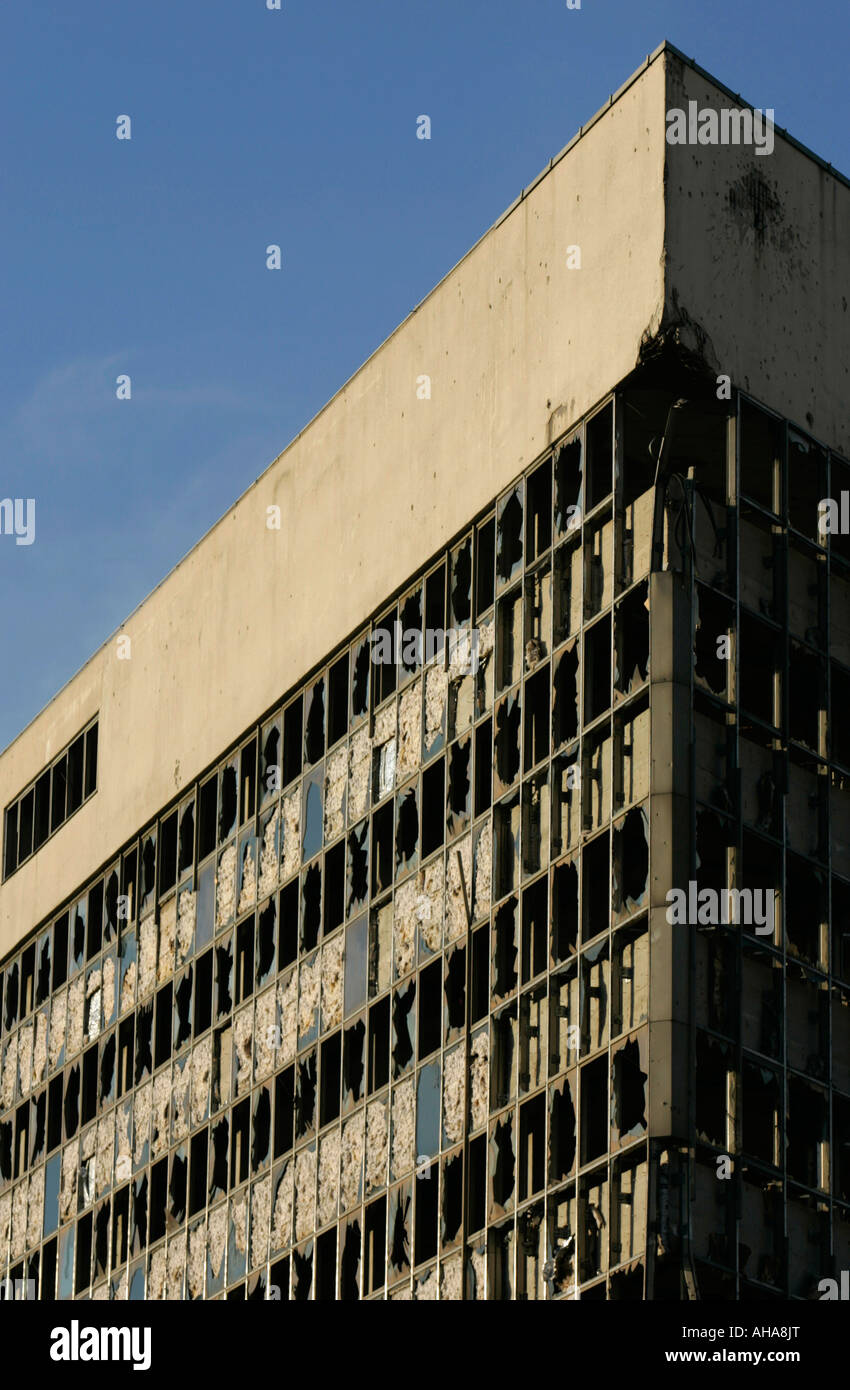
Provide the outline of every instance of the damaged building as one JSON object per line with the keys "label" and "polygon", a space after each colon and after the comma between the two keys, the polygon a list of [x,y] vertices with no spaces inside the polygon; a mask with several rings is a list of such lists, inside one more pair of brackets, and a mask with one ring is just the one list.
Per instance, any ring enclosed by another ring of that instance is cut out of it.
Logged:
{"label": "damaged building", "polygon": [[[668,146],[665,110],[740,101],[668,45],[661,46],[121,629],[134,643],[130,662],[109,641],[0,757],[0,1278],[32,1281],[40,1299],[772,1299],[817,1297],[818,1281],[850,1267],[850,742],[841,722],[850,687],[850,538],[819,530],[819,500],[850,490],[848,182],[781,131],[769,160],[746,147]],[[769,925],[668,921],[668,892],[693,882],[710,889],[774,890]],[[372,659],[396,626],[423,639]]]}

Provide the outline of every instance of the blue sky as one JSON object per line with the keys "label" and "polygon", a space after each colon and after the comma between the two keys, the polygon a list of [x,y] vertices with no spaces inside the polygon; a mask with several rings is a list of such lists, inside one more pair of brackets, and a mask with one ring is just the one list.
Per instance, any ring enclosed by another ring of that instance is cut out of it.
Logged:
{"label": "blue sky", "polygon": [[[0,14],[0,497],[36,498],[36,541],[27,547],[0,535],[0,749],[22,729],[640,63],[665,37],[755,106],[775,108],[775,121],[845,173],[850,172],[850,13],[846,6],[776,0],[716,0],[710,8],[669,0],[582,0],[581,11],[568,11],[564,0],[434,0],[422,6],[392,0],[282,0],[282,11],[267,11],[264,0],[7,0]],[[283,270],[266,270],[265,247],[282,245]],[[132,401],[116,401],[116,376],[131,375]],[[116,117],[131,116],[132,140],[116,140]],[[415,139],[416,117],[432,119],[432,140]]]}

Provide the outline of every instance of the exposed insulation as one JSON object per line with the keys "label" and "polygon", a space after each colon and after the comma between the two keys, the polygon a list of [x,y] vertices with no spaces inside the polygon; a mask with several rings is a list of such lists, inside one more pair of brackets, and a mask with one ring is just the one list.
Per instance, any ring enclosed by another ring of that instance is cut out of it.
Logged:
{"label": "exposed insulation", "polygon": [[276,889],[278,879],[278,861],[276,843],[277,830],[280,819],[280,806],[276,805],[264,828],[260,856],[259,898],[263,899]]}
{"label": "exposed insulation", "polygon": [[255,1058],[255,1080],[259,1081],[271,1074],[274,1069],[275,1061],[276,1021],[277,1006],[275,990],[273,986],[258,999],[256,1005],[255,1042],[254,1046]]}
{"label": "exposed insulation", "polygon": [[42,1010],[36,1017],[32,1067],[32,1085],[36,1086],[44,1079],[47,1061],[47,1015],[46,1010]]}
{"label": "exposed insulation", "polygon": [[0,1083],[0,1097],[3,1109],[9,1109],[14,1103],[17,1074],[17,1062],[18,1036],[16,1031],[6,1042],[3,1052],[2,1079]]}
{"label": "exposed insulation", "polygon": [[311,1233],[315,1224],[316,1200],[315,1192],[316,1182],[316,1155],[315,1148],[307,1148],[297,1153],[295,1165],[295,1194],[294,1211],[296,1240],[302,1240]]}
{"label": "exposed insulation", "polygon": [[249,838],[242,848],[241,883],[237,913],[241,914],[249,910],[254,904],[256,900],[257,878],[256,853],[254,841]]}
{"label": "exposed insulation", "polygon": [[416,1301],[437,1300],[439,1288],[436,1268],[432,1269],[416,1281],[414,1297]]}
{"label": "exposed insulation", "polygon": [[167,1255],[167,1300],[176,1301],[182,1300],[185,1268],[185,1232],[180,1232],[177,1236],[169,1241]]}
{"label": "exposed insulation", "polygon": [[403,692],[399,701],[399,730],[398,773],[401,781],[417,770],[421,762],[422,724],[422,680],[418,679]]}
{"label": "exposed insulation", "polygon": [[387,1178],[387,1161],[388,1129],[386,1103],[382,1101],[375,1101],[368,1105],[366,1113],[366,1188],[368,1192],[385,1185]]}
{"label": "exposed insulation", "polygon": [[205,1224],[202,1220],[189,1230],[188,1240],[187,1283],[188,1291],[191,1299],[199,1299],[203,1298],[204,1284],[206,1237]]}
{"label": "exposed insulation", "polygon": [[59,1203],[59,1216],[60,1224],[64,1224],[76,1213],[77,1203],[77,1179],[79,1168],[79,1158],[78,1147],[77,1143],[72,1143],[63,1150],[62,1156]]}
{"label": "exposed insulation", "polygon": [[102,1022],[102,971],[97,967],[89,973],[86,979],[85,1033],[87,1042],[97,1038],[101,1032]]}
{"label": "exposed insulation", "polygon": [[172,896],[160,909],[159,942],[157,964],[157,984],[162,985],[172,976],[175,968],[175,947],[177,916],[177,903],[176,896]]}
{"label": "exposed insulation", "polygon": [[444,867],[442,857],[428,864],[420,874],[421,884],[421,893],[417,912],[422,938],[428,949],[435,953],[441,949],[443,932]]}
{"label": "exposed insulation", "polygon": [[448,686],[448,673],[441,667],[436,665],[429,668],[426,674],[425,697],[425,733],[424,742],[426,753],[432,749],[442,732]]}
{"label": "exposed insulation", "polygon": [[26,1249],[27,1233],[27,1215],[28,1181],[26,1177],[13,1191],[12,1214],[11,1259],[18,1259],[22,1257]]}
{"label": "exposed insulation", "polygon": [[67,989],[63,988],[51,998],[49,1038],[48,1048],[49,1068],[51,1072],[57,1067],[64,1047],[67,1009]]}
{"label": "exposed insulation", "polygon": [[471,1122],[472,1128],[476,1129],[485,1124],[488,1118],[489,1092],[489,1034],[486,1028],[473,1039],[470,1052],[470,1073],[469,1082]]}
{"label": "exposed insulation", "polygon": [[469,1260],[472,1278],[472,1298],[479,1301],[484,1300],[486,1292],[486,1257],[484,1249],[474,1248],[469,1253]]}
{"label": "exposed insulation", "polygon": [[134,1097],[134,1146],[133,1151],[134,1167],[138,1167],[142,1161],[145,1144],[149,1141],[152,1094],[152,1083],[149,1081],[136,1089]]}
{"label": "exposed insulation", "polygon": [[231,1224],[236,1252],[241,1255],[247,1255],[248,1215],[248,1199],[247,1192],[243,1192],[239,1197],[231,1200],[230,1209]]}
{"label": "exposed insulation", "polygon": [[277,1182],[274,1204],[271,1242],[273,1251],[278,1251],[289,1245],[291,1237],[295,1166],[293,1161],[287,1161]]}
{"label": "exposed insulation", "polygon": [[86,1161],[94,1157],[96,1149],[96,1125],[92,1124],[81,1134],[81,1159]]}
{"label": "exposed insulation", "polygon": [[440,1282],[440,1301],[460,1301],[462,1297],[462,1277],[463,1271],[462,1260],[460,1256],[456,1256],[444,1262],[441,1267]]}
{"label": "exposed insulation", "polygon": [[298,992],[297,970],[293,968],[289,975],[278,982],[277,991],[280,1022],[280,1046],[278,1051],[277,1066],[288,1064],[295,1057],[297,1038]]}
{"label": "exposed insulation", "polygon": [[271,1209],[271,1176],[267,1175],[255,1184],[252,1190],[251,1207],[251,1231],[250,1268],[255,1269],[266,1262],[268,1258]]}
{"label": "exposed insulation", "polygon": [[167,1066],[164,1071],[158,1073],[153,1082],[153,1093],[152,1116],[153,1128],[151,1144],[151,1154],[154,1159],[169,1148],[169,1123],[171,1088],[171,1069]]}
{"label": "exposed insulation", "polygon": [[178,906],[176,948],[176,968],[181,967],[191,954],[193,943],[196,920],[197,902],[195,894],[190,890],[184,890],[178,894]]}
{"label": "exposed insulation", "polygon": [[137,966],[135,961],[131,961],[128,965],[123,977],[121,988],[120,1011],[122,1015],[133,1007],[135,999],[135,991],[137,972]]}
{"label": "exposed insulation", "polygon": [[363,725],[351,737],[349,751],[348,821],[350,826],[356,824],[366,813],[369,804],[371,753],[371,744],[367,726]]}
{"label": "exposed insulation", "polygon": [[415,1094],[415,1077],[411,1076],[394,1086],[392,1096],[392,1165],[393,1177],[399,1179],[414,1168],[416,1159]]}
{"label": "exposed insulation", "polygon": [[110,955],[104,960],[103,967],[103,1020],[104,1026],[108,1026],[113,1020],[115,1009],[115,996],[116,964],[114,955]]}
{"label": "exposed insulation", "polygon": [[473,890],[473,918],[478,919],[489,914],[491,905],[492,841],[492,823],[489,816],[479,831],[475,851]]}
{"label": "exposed insulation", "polygon": [[249,1005],[236,1014],[234,1024],[234,1033],[237,1063],[236,1085],[235,1092],[237,1096],[250,1089],[253,1069],[253,1034],[254,1030],[253,1005]]}
{"label": "exposed insulation", "polygon": [[164,1299],[167,1269],[165,1248],[161,1245],[152,1255],[150,1259],[147,1293],[147,1299],[151,1301],[159,1301]]}
{"label": "exposed insulation", "polygon": [[216,908],[215,913],[216,927],[226,924],[233,917],[236,894],[237,853],[235,844],[231,844],[222,853],[219,858],[216,873]]}
{"label": "exposed insulation", "polygon": [[340,1130],[335,1128],[321,1138],[319,1152],[318,1189],[318,1226],[323,1227],[336,1219],[339,1195],[340,1157]]}
{"label": "exposed insulation", "polygon": [[396,710],[395,701],[391,700],[376,714],[374,722],[373,745],[376,749],[396,737]]}
{"label": "exposed insulation", "polygon": [[415,963],[415,938],[417,906],[420,896],[417,876],[407,880],[396,889],[393,909],[394,963],[396,977],[401,978],[411,971]]}
{"label": "exposed insulation", "polygon": [[327,760],[325,781],[324,822],[326,843],[336,838],[345,830],[345,796],[347,780],[348,752],[344,742]]}
{"label": "exposed insulation", "polygon": [[32,1083],[33,1035],[33,1025],[31,1021],[21,1026],[18,1033],[18,1059],[20,1094],[21,1098],[26,1098],[29,1094]]}
{"label": "exposed insulation", "polygon": [[113,1279],[113,1290],[111,1294],[112,1301],[127,1301],[128,1297],[129,1285],[128,1270],[126,1266],[117,1278],[117,1285]]}
{"label": "exposed insulation", "polygon": [[191,1127],[190,1107],[191,1093],[191,1062],[186,1062],[182,1067],[175,1064],[174,1069],[172,1089],[172,1127],[173,1135],[172,1142],[178,1142],[186,1138]]}
{"label": "exposed insulation", "polygon": [[298,1029],[299,1037],[305,1037],[316,1025],[316,1012],[319,1006],[321,975],[321,965],[320,954],[318,951],[313,957],[301,964],[300,977],[300,986],[298,1002]]}
{"label": "exposed insulation", "polygon": [[[466,905],[463,884],[465,883],[467,896],[472,890],[471,868],[471,837],[467,835],[452,848],[448,858],[448,865],[446,899],[446,943],[456,940],[467,931]],[[459,851],[463,866],[463,883],[458,861]]]}
{"label": "exposed insulation", "polygon": [[464,1060],[464,1048],[460,1045],[445,1055],[443,1071],[443,1110],[445,1131],[449,1143],[459,1142],[463,1135],[465,1075]]}
{"label": "exposed insulation", "polygon": [[301,861],[300,828],[300,789],[297,787],[283,797],[282,879],[287,879],[297,872]]}
{"label": "exposed insulation", "polygon": [[209,1097],[210,1078],[212,1062],[212,1036],[208,1035],[193,1047],[191,1056],[192,1124],[193,1128],[203,1123],[206,1117]]}
{"label": "exposed insulation", "polygon": [[112,1183],[115,1135],[112,1115],[107,1115],[99,1119],[97,1126],[96,1153],[96,1195],[100,1196],[109,1189]]}
{"label": "exposed insulation", "polygon": [[456,632],[455,640],[448,643],[449,655],[449,664],[448,673],[450,682],[455,683],[461,678],[470,673],[473,660],[473,639],[470,631],[463,630]]}
{"label": "exposed insulation", "polygon": [[129,1179],[132,1169],[131,1144],[132,1100],[123,1105],[119,1105],[115,1112],[116,1151],[115,1180],[117,1184]]}
{"label": "exposed insulation", "polygon": [[0,1250],[6,1251],[9,1238],[11,1222],[11,1208],[12,1196],[10,1191],[0,1195]]}
{"label": "exposed insulation", "polygon": [[69,1059],[82,1049],[85,1017],[85,980],[81,974],[72,983],[69,988],[68,1001],[68,1039],[67,1054]]}
{"label": "exposed insulation", "polygon": [[150,915],[140,924],[138,947],[138,1001],[142,1000],[153,991],[156,981],[157,934],[154,916]]}
{"label": "exposed insulation", "polygon": [[109,1287],[105,1281],[95,1287],[92,1293],[92,1301],[109,1301]]}
{"label": "exposed insulation", "polygon": [[337,936],[323,946],[321,960],[321,984],[322,1032],[341,1026],[343,1007],[343,935],[341,931]]}
{"label": "exposed insulation", "polygon": [[409,1284],[408,1283],[390,1293],[389,1297],[391,1301],[413,1301],[413,1294]]}
{"label": "exposed insulation", "polygon": [[480,624],[478,628],[478,655],[479,667],[483,665],[493,652],[495,639],[495,620],[492,616],[488,621]]}
{"label": "exposed insulation", "polygon": [[364,1143],[365,1115],[362,1110],[345,1122],[342,1129],[340,1185],[340,1206],[343,1214],[359,1203],[361,1191]]}
{"label": "exposed insulation", "polygon": [[211,1276],[216,1280],[223,1272],[226,1242],[227,1214],[226,1204],[222,1203],[210,1213],[208,1220],[207,1235],[207,1249]]}

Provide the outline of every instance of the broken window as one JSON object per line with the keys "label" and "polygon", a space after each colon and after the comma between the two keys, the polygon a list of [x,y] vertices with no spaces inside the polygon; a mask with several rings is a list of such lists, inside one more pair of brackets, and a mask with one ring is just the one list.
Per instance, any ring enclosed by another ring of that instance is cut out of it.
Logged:
{"label": "broken window", "polygon": [[469,622],[471,613],[472,549],[472,540],[470,535],[451,552],[450,562],[449,594],[451,615],[454,627],[463,627]]}
{"label": "broken window", "polygon": [[698,1030],[696,1048],[696,1125],[697,1137],[727,1152],[731,1121],[729,1092],[730,1076],[734,1066],[732,1049],[726,1045],[715,1040]]}
{"label": "broken window", "polygon": [[494,893],[497,899],[505,896],[516,888],[518,876],[518,861],[520,830],[520,798],[518,792],[494,807],[494,849],[495,853],[494,874]]}
{"label": "broken window", "polygon": [[548,863],[548,850],[550,833],[549,816],[549,783],[548,770],[544,769],[523,783],[523,820],[522,835],[524,876],[536,873]]}
{"label": "broken window", "polygon": [[649,936],[645,918],[641,922],[630,924],[618,930],[613,937],[612,964],[612,1031],[615,1035],[632,1030],[648,1018],[649,961]]}
{"label": "broken window", "polygon": [[740,446],[741,492],[769,511],[778,512],[781,493],[781,473],[784,460],[784,426],[781,420],[760,409],[743,397],[740,403]]}
{"label": "broken window", "polygon": [[507,695],[496,706],[494,747],[497,795],[505,790],[514,782],[520,771],[520,743],[521,709],[518,695]]}
{"label": "broken window", "polygon": [[553,643],[555,648],[580,629],[583,616],[583,552],[579,539],[562,545],[555,551],[553,577]]}
{"label": "broken window", "polygon": [[546,969],[548,956],[548,878],[544,876],[522,891],[522,935],[521,976],[523,985]]}
{"label": "broken window", "polygon": [[631,591],[617,606],[615,612],[614,643],[614,688],[618,696],[630,695],[647,679],[649,658],[649,618],[648,585],[643,583]]}
{"label": "broken window", "polygon": [[524,664],[522,610],[522,590],[518,588],[503,596],[497,602],[495,640],[496,647],[495,664],[495,689],[497,694],[516,683],[520,679]]}
{"label": "broken window", "polygon": [[491,1028],[490,1109],[495,1110],[512,1102],[516,1096],[517,1038],[517,1006],[515,1001],[491,1017]]}
{"label": "broken window", "polygon": [[[451,745],[448,754],[448,784],[446,802],[446,820],[449,839],[454,838],[467,828],[470,811],[470,763],[472,746],[471,739],[467,737]],[[423,785],[427,777],[434,771],[430,767],[423,775]]]}
{"label": "broken window", "polygon": [[523,557],[523,516],[522,489],[521,485],[511,491],[498,502],[496,512],[496,570],[498,582],[502,585],[514,578],[521,568]]}
{"label": "broken window", "polygon": [[825,451],[811,440],[790,427],[787,432],[788,462],[788,518],[790,526],[817,544],[823,546],[825,541],[818,528],[819,513],[818,502],[827,495],[827,456]]}
{"label": "broken window", "polygon": [[613,469],[613,400],[589,420],[585,428],[586,452],[586,509],[589,513],[612,491]]}
{"label": "broken window", "polygon": [[[219,776],[219,812],[218,833],[219,845],[223,844],[235,829],[238,810],[238,758],[234,758],[221,769]],[[143,870],[145,866],[145,856],[147,852],[147,844],[143,848]],[[144,912],[146,894],[143,890],[142,912]]]}
{"label": "broken window", "polygon": [[613,592],[613,523],[609,515],[592,526],[586,526],[584,536],[584,618],[590,619],[599,613],[611,603]]}
{"label": "broken window", "polygon": [[549,1059],[548,1034],[548,1004],[546,983],[543,982],[520,995],[519,1006],[519,1030],[518,1087],[520,1095],[529,1093],[545,1082]]}
{"label": "broken window", "polygon": [[525,730],[524,735],[524,765],[526,772],[549,756],[550,708],[550,670],[548,664],[526,681],[524,699]]}
{"label": "broken window", "polygon": [[610,966],[608,940],[603,940],[585,949],[581,956],[581,1023],[582,1053],[594,1052],[607,1043],[610,1012]]}
{"label": "broken window", "polygon": [[582,937],[586,942],[602,931],[606,931],[610,924],[610,898],[609,835],[607,831],[588,842],[582,848],[582,891],[583,913]]}
{"label": "broken window", "polygon": [[584,633],[584,725],[589,724],[611,706],[611,615],[606,615]]}
{"label": "broken window", "polygon": [[411,1066],[414,1056],[414,1046],[416,983],[415,977],[406,986],[396,989],[393,993],[392,1008],[392,1075],[394,1080],[400,1077]]}
{"label": "broken window", "polygon": [[369,824],[368,819],[354,828],[348,835],[347,900],[347,913],[349,917],[364,905],[368,894],[368,838]]}
{"label": "broken window", "polygon": [[554,457],[555,505],[555,526],[559,535],[564,535],[568,531],[581,525],[582,479],[582,437],[580,431],[559,446]]}
{"label": "broken window", "polygon": [[475,614],[477,619],[493,605],[495,589],[494,567],[495,559],[495,518],[491,517],[479,526],[476,532],[476,593]]}
{"label": "broken window", "polygon": [[613,833],[612,866],[613,878],[612,882],[613,904],[615,918],[620,918],[646,906],[649,870],[649,829],[647,812],[642,806],[629,811],[623,819],[615,824]]}
{"label": "broken window", "polygon": [[400,793],[397,802],[396,841],[396,873],[403,873],[416,864],[419,835],[419,817],[417,803],[417,793],[415,786]]}
{"label": "broken window", "polygon": [[613,1096],[611,1134],[612,1148],[630,1140],[643,1137],[647,1131],[647,1122],[648,1038],[645,1031],[625,1042],[618,1048],[612,1049],[612,1086]]}
{"label": "broken window", "polygon": [[781,639],[775,629],[742,611],[740,638],[740,699],[742,710],[768,725],[777,725],[779,705],[779,675]]}

